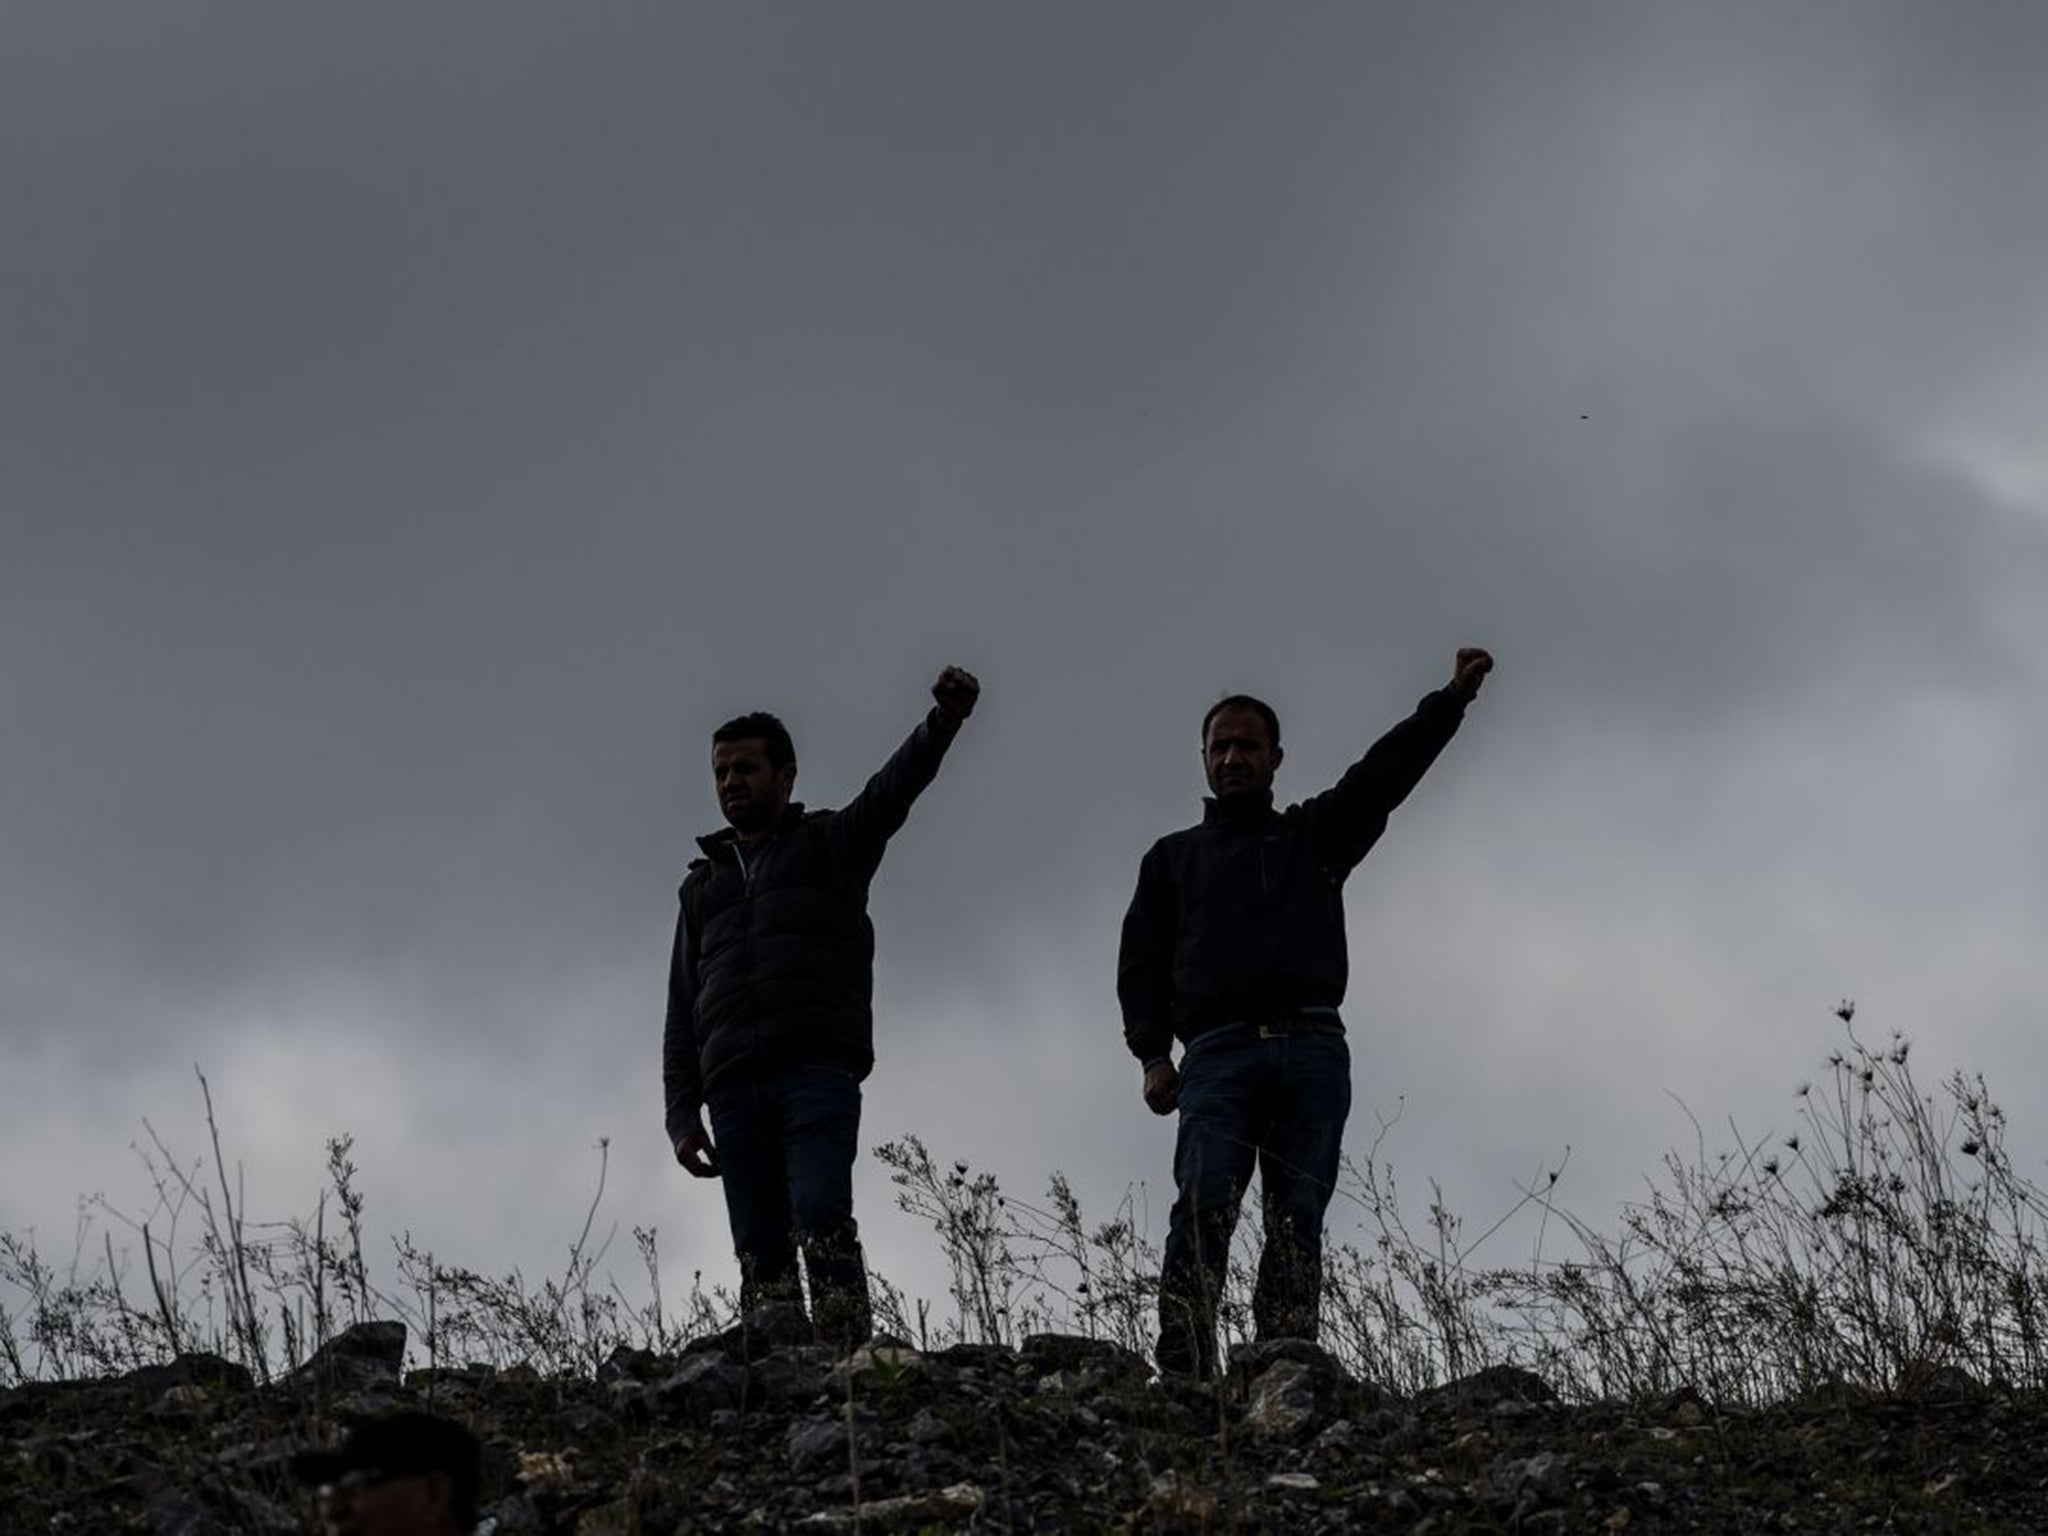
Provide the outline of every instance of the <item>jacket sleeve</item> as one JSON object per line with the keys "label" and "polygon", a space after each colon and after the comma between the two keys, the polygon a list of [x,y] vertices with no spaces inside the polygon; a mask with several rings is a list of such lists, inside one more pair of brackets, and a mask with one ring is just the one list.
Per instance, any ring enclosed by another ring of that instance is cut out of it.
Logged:
{"label": "jacket sleeve", "polygon": [[1414,713],[1381,736],[1333,787],[1307,802],[1314,817],[1317,854],[1338,870],[1349,872],[1368,852],[1384,831],[1390,813],[1405,800],[1461,725],[1466,703],[1447,687],[1423,696]]}
{"label": "jacket sleeve", "polygon": [[826,830],[841,867],[863,884],[876,872],[889,839],[902,827],[915,800],[931,784],[959,727],[934,708],[848,805],[830,816]]}
{"label": "jacket sleeve", "polygon": [[1173,1040],[1173,991],[1172,976],[1177,920],[1177,903],[1170,871],[1160,846],[1155,844],[1141,862],[1137,886],[1123,922],[1119,953],[1117,987],[1127,1047],[1143,1065],[1169,1057]]}
{"label": "jacket sleeve", "polygon": [[665,1124],[671,1144],[685,1131],[699,1126],[702,1095],[699,1054],[695,1028],[695,1005],[698,987],[696,936],[689,923],[687,909],[680,907],[672,949],[662,1055],[666,1113]]}

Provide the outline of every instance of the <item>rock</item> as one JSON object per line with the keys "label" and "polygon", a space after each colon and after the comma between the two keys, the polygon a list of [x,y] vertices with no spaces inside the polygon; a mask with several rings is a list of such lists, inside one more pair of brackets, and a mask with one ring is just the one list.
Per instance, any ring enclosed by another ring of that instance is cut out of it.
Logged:
{"label": "rock", "polygon": [[846,1392],[849,1382],[858,1390],[886,1390],[899,1387],[927,1370],[925,1357],[907,1344],[879,1335],[873,1341],[856,1349],[842,1362],[831,1369],[826,1378],[827,1388],[840,1396]]}
{"label": "rock", "polygon": [[574,1536],[636,1536],[637,1524],[633,1503],[630,1499],[621,1499],[583,1510],[578,1516],[573,1528]]}
{"label": "rock", "polygon": [[293,1382],[322,1381],[328,1384],[356,1388],[383,1385],[397,1386],[400,1382],[407,1336],[406,1325],[400,1321],[371,1321],[353,1325],[318,1348],[309,1360],[286,1378]]}
{"label": "rock", "polygon": [[1921,1360],[1909,1363],[1900,1373],[1895,1390],[1898,1397],[1928,1402],[1968,1402],[1981,1400],[1989,1396],[1987,1388],[1967,1371],[1958,1365]]}
{"label": "rock", "polygon": [[984,1503],[984,1494],[977,1485],[962,1482],[931,1493],[908,1495],[862,1503],[857,1511],[844,1509],[819,1510],[796,1523],[799,1530],[919,1530],[932,1525],[952,1525],[973,1519]]}
{"label": "rock", "polygon": [[909,1428],[909,1437],[913,1443],[926,1446],[950,1443],[958,1439],[953,1426],[941,1420],[929,1406],[919,1408]]}
{"label": "rock", "polygon": [[748,1371],[721,1354],[709,1353],[686,1357],[673,1373],[648,1390],[650,1396],[662,1413],[700,1422],[706,1421],[714,1411],[738,1409],[748,1380]]}
{"label": "rock", "polygon": [[1155,1479],[1150,1488],[1142,1512],[1160,1523],[1192,1525],[1205,1530],[1216,1517],[1218,1501],[1179,1472],[1167,1472]]}
{"label": "rock", "polygon": [[1269,1440],[1292,1440],[1314,1425],[1319,1413],[1317,1369],[1298,1360],[1282,1359],[1264,1370],[1253,1383],[1244,1418],[1245,1427],[1256,1437]]}
{"label": "rock", "polygon": [[246,1392],[254,1389],[254,1378],[247,1368],[212,1353],[195,1352],[178,1355],[168,1364],[139,1367],[118,1378],[118,1383],[145,1395],[157,1396],[176,1388],[189,1387],[230,1392]]}
{"label": "rock", "polygon": [[875,1422],[871,1416],[857,1414],[851,1432],[843,1417],[814,1419],[792,1422],[785,1435],[784,1443],[791,1470],[799,1474],[843,1471],[847,1464],[850,1434],[854,1448],[863,1453],[871,1452],[878,1438]]}
{"label": "rock", "polygon": [[678,1362],[648,1350],[622,1344],[616,1346],[596,1370],[595,1379],[602,1387],[623,1381],[648,1383],[658,1380],[673,1372]]}
{"label": "rock", "polygon": [[474,1362],[456,1366],[437,1366],[418,1368],[405,1373],[404,1384],[410,1389],[430,1395],[444,1393],[455,1395],[468,1394],[491,1383],[498,1375],[497,1368],[487,1363]]}
{"label": "rock", "polygon": [[170,1387],[147,1411],[149,1418],[166,1426],[189,1424],[212,1396],[206,1387],[190,1384]]}
{"label": "rock", "polygon": [[1555,1453],[1543,1452],[1523,1458],[1516,1458],[1505,1455],[1496,1458],[1489,1469],[1489,1482],[1497,1497],[1516,1502],[1529,1494],[1546,1503],[1555,1503],[1563,1499],[1572,1489],[1569,1461]]}
{"label": "rock", "polygon": [[750,1394],[765,1404],[787,1404],[808,1401],[827,1389],[831,1377],[825,1368],[806,1357],[812,1351],[787,1349],[777,1351],[753,1364],[750,1373]]}
{"label": "rock", "polygon": [[190,1494],[176,1490],[166,1489],[149,1498],[147,1505],[150,1536],[230,1536],[230,1528]]}
{"label": "rock", "polygon": [[1042,1375],[1056,1371],[1083,1372],[1094,1370],[1109,1379],[1149,1376],[1150,1368],[1141,1356],[1108,1340],[1053,1333],[1038,1333],[1025,1337],[1020,1352],[1022,1362]]}
{"label": "rock", "polygon": [[733,1326],[718,1334],[704,1336],[685,1346],[685,1356],[718,1351],[737,1361],[751,1362],[779,1349],[808,1346],[816,1341],[810,1320],[801,1307],[785,1303],[771,1303],[757,1307]]}
{"label": "rock", "polygon": [[1282,1361],[1292,1361],[1309,1367],[1319,1375],[1335,1380],[1349,1380],[1348,1375],[1334,1357],[1313,1341],[1295,1338],[1283,1338],[1233,1345],[1228,1352],[1228,1375],[1251,1381],[1271,1366]]}
{"label": "rock", "polygon": [[1513,1366],[1492,1366],[1458,1379],[1425,1395],[1427,1399],[1459,1409],[1496,1406],[1504,1402],[1524,1406],[1553,1404],[1558,1400],[1552,1388],[1534,1373]]}
{"label": "rock", "polygon": [[981,1343],[957,1343],[936,1352],[931,1358],[946,1367],[1006,1375],[1020,1362],[1017,1353],[1006,1345]]}
{"label": "rock", "polygon": [[1295,1472],[1277,1472],[1268,1476],[1265,1485],[1270,1489],[1284,1493],[1297,1495],[1314,1494],[1321,1488],[1320,1481],[1311,1474]]}
{"label": "rock", "polygon": [[476,1536],[538,1536],[545,1528],[545,1523],[538,1507],[530,1497],[522,1493],[499,1501],[485,1510],[476,1530]]}

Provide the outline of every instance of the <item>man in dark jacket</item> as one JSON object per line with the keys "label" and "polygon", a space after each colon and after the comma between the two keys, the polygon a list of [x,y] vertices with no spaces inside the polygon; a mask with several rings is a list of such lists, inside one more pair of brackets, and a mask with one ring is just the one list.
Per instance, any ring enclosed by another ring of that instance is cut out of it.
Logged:
{"label": "man in dark jacket", "polygon": [[[1177,1189],[1160,1278],[1160,1368],[1208,1377],[1216,1366],[1215,1310],[1241,1197],[1256,1164],[1262,1184],[1264,1245],[1252,1306],[1258,1337],[1317,1338],[1323,1220],[1334,1186],[1351,1094],[1349,1056],[1339,1012],[1348,977],[1342,885],[1454,733],[1493,661],[1484,650],[1459,650],[1453,680],[1377,741],[1329,790],[1280,812],[1273,807],[1272,779],[1282,760],[1279,723],[1270,706],[1242,694],[1219,701],[1203,721],[1202,752],[1211,795],[1200,824],[1162,838],[1145,854],[1122,931],[1118,983],[1127,1045],[1144,1068],[1144,1101],[1158,1115],[1179,1111],[1174,1170]],[[1176,1038],[1186,1046],[1178,1070],[1170,1054]]]}
{"label": "man in dark jacket", "polygon": [[721,1177],[742,1278],[742,1306],[797,1298],[796,1259],[802,1251],[819,1336],[845,1346],[866,1338],[870,1322],[866,1274],[852,1209],[852,1167],[857,1150],[861,1082],[873,1067],[872,988],[873,930],[866,910],[869,887],[889,839],[902,825],[979,696],[975,677],[948,666],[933,686],[934,708],[854,800],[838,811],[808,811],[790,798],[797,769],[790,735],[775,716],[759,712],[730,721],[713,733],[713,779],[728,828],[705,836],[683,882],[671,964],[663,1055],[667,1131],[677,1160],[696,1177]]}

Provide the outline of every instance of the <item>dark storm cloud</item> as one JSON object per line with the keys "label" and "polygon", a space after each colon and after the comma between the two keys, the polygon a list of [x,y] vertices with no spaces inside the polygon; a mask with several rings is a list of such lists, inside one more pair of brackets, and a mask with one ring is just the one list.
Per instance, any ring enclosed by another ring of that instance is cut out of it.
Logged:
{"label": "dark storm cloud", "polygon": [[[332,1113],[474,1183],[526,1164],[464,1161],[505,1132],[574,1199],[576,1149],[602,1129],[635,1138],[627,1200],[679,1204],[655,1146],[654,1043],[674,879],[712,814],[702,744],[718,719],[765,704],[796,726],[807,798],[842,800],[911,724],[942,661],[979,669],[988,698],[877,887],[884,1047],[870,1111],[878,1135],[916,1124],[1035,1169],[1053,1125],[1101,1185],[1165,1166],[1119,1053],[1108,980],[1115,921],[1143,845],[1193,813],[1199,711],[1228,686],[1269,693],[1289,723],[1288,791],[1318,788],[1477,639],[1503,658],[1483,705],[1352,894],[1374,1086],[1465,1084],[1502,1144],[1546,1140],[1555,1116],[1636,1128],[1648,1076],[1727,1060],[1726,1017],[1797,1014],[1920,931],[1932,949],[2041,910],[2042,812],[2003,761],[2048,747],[2009,702],[2039,665],[2048,509],[1997,509],[1952,447],[1960,417],[2026,424],[2002,405],[2039,358],[2048,198],[2037,8],[1019,9],[875,6],[835,10],[455,10],[16,12],[0,60],[0,186],[8,196],[0,635],[11,727],[0,745],[0,1011],[45,1104],[91,1101],[120,1128],[203,1057],[239,1059],[243,1098],[279,1098],[278,1147]],[[1990,1049],[2027,989],[1995,949],[1956,1041]],[[1621,1028],[1606,997],[1687,991],[1656,1029]],[[1034,1112],[996,1116],[960,1083],[1033,1082]],[[470,1082],[462,1103],[429,1107],[422,1072]]]}

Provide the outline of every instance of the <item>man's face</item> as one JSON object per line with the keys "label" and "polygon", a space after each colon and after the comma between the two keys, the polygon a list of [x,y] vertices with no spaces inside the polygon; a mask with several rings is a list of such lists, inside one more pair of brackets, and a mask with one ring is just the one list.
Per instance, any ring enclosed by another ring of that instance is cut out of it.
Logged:
{"label": "man's face", "polygon": [[324,1536],[443,1536],[456,1530],[450,1507],[451,1486],[447,1476],[439,1473],[400,1476],[354,1473],[318,1490]]}
{"label": "man's face", "polygon": [[766,831],[779,823],[789,802],[796,775],[794,763],[778,769],[771,766],[765,742],[755,737],[713,744],[713,777],[721,809],[729,824],[744,836]]}
{"label": "man's face", "polygon": [[1283,752],[1273,744],[1263,717],[1255,710],[1233,708],[1219,711],[1209,723],[1203,749],[1206,776],[1211,792],[1220,802],[1240,798],[1263,798],[1269,791]]}

